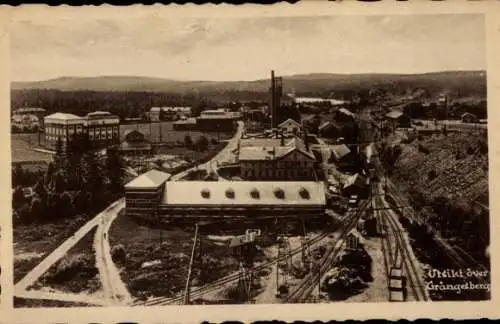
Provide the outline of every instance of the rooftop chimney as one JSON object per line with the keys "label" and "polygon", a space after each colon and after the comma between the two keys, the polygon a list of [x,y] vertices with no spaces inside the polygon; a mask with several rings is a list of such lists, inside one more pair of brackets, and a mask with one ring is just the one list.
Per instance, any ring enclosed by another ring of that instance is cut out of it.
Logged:
{"label": "rooftop chimney", "polygon": [[276,104],[275,93],[276,93],[274,69],[271,72],[271,90],[270,88],[271,95],[270,102],[271,122],[271,127],[274,128],[276,127],[276,112],[275,114],[276,109],[275,108]]}
{"label": "rooftop chimney", "polygon": [[304,142],[306,150],[307,151],[309,151],[309,142],[308,135],[307,131],[304,130]]}

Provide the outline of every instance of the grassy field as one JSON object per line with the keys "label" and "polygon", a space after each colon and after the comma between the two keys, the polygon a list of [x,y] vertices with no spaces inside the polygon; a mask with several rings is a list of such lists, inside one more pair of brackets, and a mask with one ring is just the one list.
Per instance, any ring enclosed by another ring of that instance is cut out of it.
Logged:
{"label": "grassy field", "polygon": [[219,133],[214,130],[214,132],[186,131],[177,131],[173,129],[173,122],[157,122],[155,123],[148,123],[120,125],[120,139],[123,140],[125,136],[129,131],[136,130],[144,134],[147,139],[153,142],[174,142],[179,141],[184,142],[184,137],[187,135],[191,136],[194,141],[202,135],[206,136],[209,141],[213,139],[221,140],[230,138],[232,134],[226,133]]}
{"label": "grassy field", "polygon": [[52,155],[48,153],[44,153],[32,150],[38,146],[38,134],[11,134],[11,152],[12,162],[35,161],[46,161],[48,162],[52,161]]}
{"label": "grassy field", "polygon": [[94,228],[81,239],[76,245],[72,247],[64,257],[50,268],[34,285],[36,287],[49,287],[63,292],[78,293],[84,292],[93,293],[102,288],[98,275],[98,269],[96,268],[95,253],[93,246],[93,240],[96,229]]}
{"label": "grassy field", "polygon": [[[147,139],[153,142],[167,142],[175,142],[179,141],[184,143],[184,136],[189,135],[194,141],[202,135],[208,138],[209,141],[216,140],[224,140],[229,138],[233,135],[229,133],[190,131],[177,131],[173,129],[173,122],[160,122],[162,123],[140,124],[133,124],[121,125],[120,130],[120,140],[123,140],[126,134],[132,130],[137,130],[144,134]],[[52,159],[52,155],[48,153],[44,153],[32,150],[39,146],[38,134],[21,134],[11,134],[11,150],[12,162],[35,161],[45,161],[50,162]],[[43,147],[43,134],[40,143]]]}
{"label": "grassy field", "polygon": [[40,262],[46,256],[51,252],[87,221],[86,218],[81,217],[74,219],[67,219],[56,223],[33,225],[16,225],[13,230],[14,252],[14,282],[17,282]]}
{"label": "grassy field", "polygon": [[14,308],[34,308],[57,307],[88,307],[90,306],[95,307],[95,305],[91,305],[83,303],[66,302],[62,301],[49,300],[33,299],[29,299],[14,297]]}
{"label": "grassy field", "polygon": [[[173,296],[182,291],[185,284],[193,241],[194,229],[187,228],[183,229],[168,225],[168,229],[154,228],[139,224],[133,219],[125,215],[120,215],[111,227],[109,235],[111,246],[123,245],[127,254],[127,260],[121,270],[121,276],[133,296],[137,298],[146,298],[152,296]],[[232,256],[227,244],[215,243],[205,237],[210,233],[202,233],[202,257],[198,257],[193,267],[192,285],[194,286],[212,281],[236,270],[238,263]],[[144,268],[144,263],[154,261],[156,264]],[[133,232],[133,239],[130,238]]]}

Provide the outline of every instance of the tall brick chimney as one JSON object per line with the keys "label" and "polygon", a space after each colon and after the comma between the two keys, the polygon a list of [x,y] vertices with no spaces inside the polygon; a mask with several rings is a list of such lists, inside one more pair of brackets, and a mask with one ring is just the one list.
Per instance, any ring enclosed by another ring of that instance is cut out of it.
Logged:
{"label": "tall brick chimney", "polygon": [[271,96],[270,101],[271,121],[271,125],[272,129],[277,127],[276,112],[276,101],[275,97],[276,93],[275,80],[274,70],[271,70],[271,83],[270,94]]}

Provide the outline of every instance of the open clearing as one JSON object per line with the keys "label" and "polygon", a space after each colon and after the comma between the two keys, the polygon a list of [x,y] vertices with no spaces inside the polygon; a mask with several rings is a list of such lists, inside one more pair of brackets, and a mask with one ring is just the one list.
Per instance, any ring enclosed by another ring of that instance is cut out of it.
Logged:
{"label": "open clearing", "polygon": [[222,140],[230,138],[232,134],[220,132],[219,134],[215,128],[213,132],[202,132],[194,130],[182,130],[178,131],[173,129],[173,122],[155,122],[151,123],[129,124],[120,126],[120,140],[124,140],[126,134],[133,130],[137,130],[146,136],[144,137],[152,142],[174,142],[179,141],[184,142],[184,136],[189,135],[194,141],[202,135],[207,137],[209,141],[213,139]]}
{"label": "open clearing", "polygon": [[94,228],[85,235],[76,245],[72,247],[64,257],[53,265],[32,287],[38,290],[43,290],[47,289],[70,293],[80,293],[93,294],[102,289],[96,266],[95,253],[93,246],[93,240],[96,229]]}
{"label": "open clearing", "polygon": [[[118,245],[122,245],[127,253],[125,263],[119,266],[121,276],[133,297],[144,300],[150,297],[173,297],[182,292],[185,286],[189,262],[193,245],[194,231],[194,226],[181,228],[168,225],[167,229],[161,229],[159,224],[154,228],[138,224],[134,219],[122,214],[115,221],[111,227],[109,234],[110,244],[112,248]],[[200,257],[198,247],[196,261],[193,265],[192,287],[205,284],[236,271],[238,267],[238,262],[233,256],[227,244],[223,244],[209,240],[206,236],[212,234],[200,230],[202,255]]]}
{"label": "open clearing", "polygon": [[32,269],[47,255],[55,249],[85,223],[86,219],[82,217],[74,219],[65,219],[54,223],[46,224],[38,224],[37,226],[29,225],[16,225],[13,230],[14,252],[14,282],[17,282]]}
{"label": "open clearing", "polygon": [[48,162],[52,161],[52,154],[39,152],[34,150],[33,149],[39,146],[38,143],[38,133],[31,134],[33,133],[19,134],[11,134],[11,152],[12,162],[37,161],[44,161]]}

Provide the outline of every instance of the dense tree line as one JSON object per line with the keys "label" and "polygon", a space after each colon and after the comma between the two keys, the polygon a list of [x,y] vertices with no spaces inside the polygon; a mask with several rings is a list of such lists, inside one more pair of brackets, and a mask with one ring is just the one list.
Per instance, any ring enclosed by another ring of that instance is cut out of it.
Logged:
{"label": "dense tree line", "polygon": [[449,104],[447,109],[440,107],[435,103],[431,103],[429,107],[425,107],[419,102],[413,102],[409,103],[403,107],[404,113],[413,118],[419,119],[428,118],[434,118],[439,120],[446,119],[460,119],[462,115],[467,112],[476,115],[480,119],[487,119],[487,105],[486,100],[481,100],[479,101],[464,103],[456,102]]}
{"label": "dense tree line", "polygon": [[[70,218],[78,214],[92,213],[101,209],[112,200],[122,195],[123,191],[124,171],[124,164],[118,150],[112,148],[107,150],[106,157],[101,158],[90,140],[84,136],[75,136],[66,149],[64,149],[61,141],[57,142],[55,156],[45,172],[38,172],[34,174],[23,170],[20,166],[14,169],[12,181],[14,189],[13,196],[14,223],[50,222],[65,218]],[[33,196],[26,196],[22,188],[33,185]]]}

